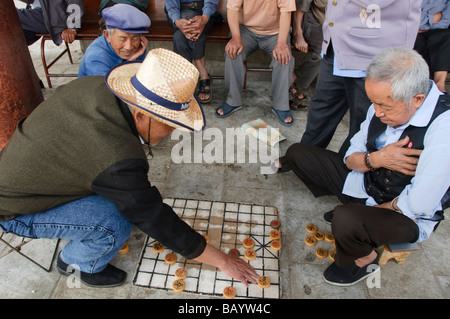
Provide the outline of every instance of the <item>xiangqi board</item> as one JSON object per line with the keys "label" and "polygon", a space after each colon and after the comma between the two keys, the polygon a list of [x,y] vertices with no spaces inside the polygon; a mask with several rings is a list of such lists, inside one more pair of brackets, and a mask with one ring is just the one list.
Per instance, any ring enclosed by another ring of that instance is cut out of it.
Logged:
{"label": "xiangqi board", "polygon": [[183,293],[188,293],[223,297],[223,289],[230,286],[236,288],[236,298],[279,298],[281,294],[281,288],[279,272],[279,257],[281,250],[275,251],[269,246],[272,242],[270,234],[273,229],[271,222],[278,221],[278,213],[276,207],[258,205],[224,202],[186,199],[165,199],[164,202],[172,207],[183,220],[200,233],[207,236],[210,244],[226,253],[238,252],[242,259],[247,249],[242,245],[246,238],[251,238],[255,244],[252,249],[256,254],[256,258],[252,260],[245,260],[252,265],[258,274],[270,278],[270,287],[262,288],[256,284],[250,284],[248,289],[240,282],[229,277],[215,267],[189,260],[178,254],[176,263],[170,265],[165,262],[166,255],[174,252],[169,249],[154,249],[154,245],[158,248],[158,242],[151,237],[147,237],[142,251],[133,282],[136,286],[173,291],[173,284],[176,279],[175,272],[181,268],[187,270],[187,276],[184,280],[185,286]]}

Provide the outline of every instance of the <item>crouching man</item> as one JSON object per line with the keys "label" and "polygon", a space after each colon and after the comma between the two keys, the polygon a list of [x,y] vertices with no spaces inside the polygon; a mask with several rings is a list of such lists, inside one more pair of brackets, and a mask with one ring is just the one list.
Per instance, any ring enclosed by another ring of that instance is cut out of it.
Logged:
{"label": "crouching man", "polygon": [[448,154],[450,147],[450,111],[450,97],[439,91],[435,83],[429,80],[428,64],[415,51],[396,48],[387,48],[377,55],[368,66],[365,87],[372,104],[359,132],[354,136],[344,158],[335,152],[299,143],[291,146],[279,163],[280,171],[293,170],[316,197],[333,194],[344,204],[325,214],[324,219],[332,223],[332,231],[336,241],[336,259],[325,271],[323,275],[326,282],[334,285],[347,286],[357,283],[379,269],[376,248],[384,244],[422,241],[428,238],[443,218],[443,210],[450,205],[450,158]]}

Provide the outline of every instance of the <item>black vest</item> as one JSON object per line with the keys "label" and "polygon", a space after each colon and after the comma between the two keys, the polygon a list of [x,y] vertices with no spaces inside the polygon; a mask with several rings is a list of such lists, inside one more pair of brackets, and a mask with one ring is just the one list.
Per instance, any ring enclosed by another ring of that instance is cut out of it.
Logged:
{"label": "black vest", "polygon": [[[384,168],[381,168],[374,171],[370,171],[364,174],[364,181],[367,194],[374,198],[377,203],[381,204],[392,200],[400,194],[406,186],[410,183],[413,176],[404,175],[404,174]],[[406,128],[400,138],[401,139],[409,136],[414,149],[419,149],[423,150],[424,146],[423,143],[425,134],[428,128],[437,117],[450,109],[450,96],[446,94],[439,96],[437,105],[427,126],[423,127],[416,127],[411,125]],[[366,145],[368,152],[372,152],[377,151],[375,141],[378,136],[386,130],[387,125],[381,122],[380,119],[374,116],[369,124],[368,137]],[[442,207],[444,209],[450,206],[450,187],[442,200]],[[434,217],[441,219],[439,216]],[[443,214],[441,212],[436,215]]]}

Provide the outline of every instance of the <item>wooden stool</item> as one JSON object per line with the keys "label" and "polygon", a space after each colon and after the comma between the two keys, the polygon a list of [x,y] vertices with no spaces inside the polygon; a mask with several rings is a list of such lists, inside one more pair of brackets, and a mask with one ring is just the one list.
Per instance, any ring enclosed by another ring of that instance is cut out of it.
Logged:
{"label": "wooden stool", "polygon": [[411,244],[412,243],[400,243],[398,244],[388,244],[384,245],[379,260],[379,264],[382,265],[386,264],[389,260],[394,259],[399,264],[405,263],[411,252],[419,250],[419,246],[415,243]]}

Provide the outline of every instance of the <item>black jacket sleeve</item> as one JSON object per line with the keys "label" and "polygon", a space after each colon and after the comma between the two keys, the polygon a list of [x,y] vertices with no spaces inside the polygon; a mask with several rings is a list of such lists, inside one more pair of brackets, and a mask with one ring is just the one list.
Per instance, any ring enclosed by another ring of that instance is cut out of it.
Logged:
{"label": "black jacket sleeve", "polygon": [[158,189],[150,184],[147,177],[148,165],[144,160],[138,159],[131,159],[118,162],[109,167],[98,176],[92,183],[92,189],[96,194],[109,200],[115,204],[119,212],[133,224],[151,237],[157,240],[167,247],[189,259],[198,257],[203,251],[206,245],[205,239],[177,216],[171,207],[164,203]]}

